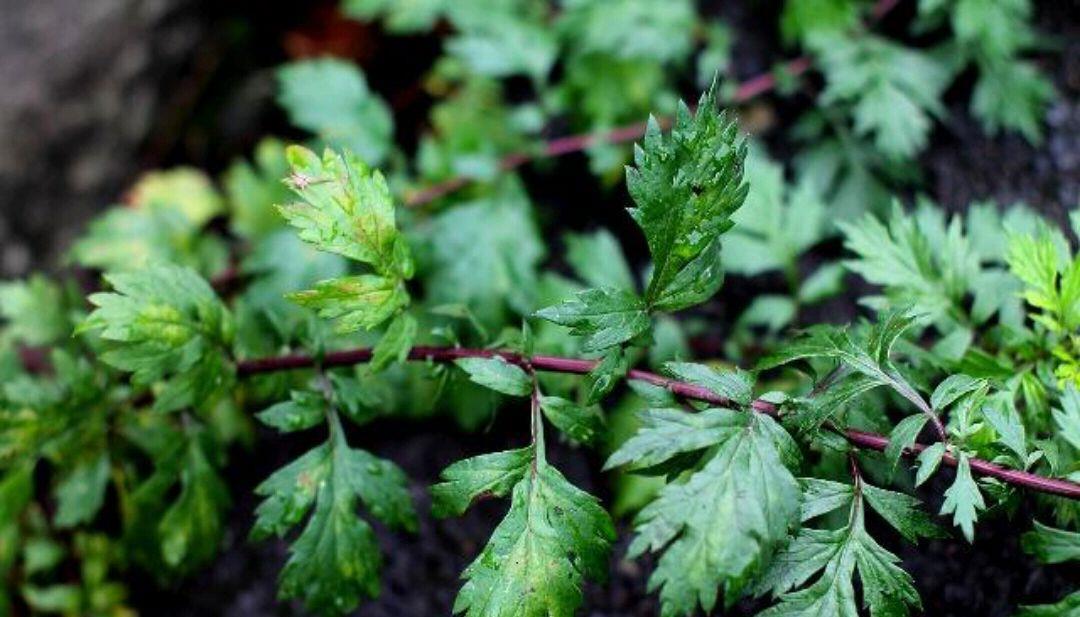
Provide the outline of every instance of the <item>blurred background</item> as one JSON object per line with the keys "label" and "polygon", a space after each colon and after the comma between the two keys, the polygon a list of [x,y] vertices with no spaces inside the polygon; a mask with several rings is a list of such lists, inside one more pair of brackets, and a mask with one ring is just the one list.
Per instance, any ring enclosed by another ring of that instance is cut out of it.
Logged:
{"label": "blurred background", "polygon": [[[275,104],[274,68],[291,58],[331,54],[358,60],[374,88],[393,106],[398,144],[414,141],[430,102],[418,82],[441,48],[437,36],[388,37],[374,27],[342,17],[335,2],[268,3],[251,0],[0,0],[0,164],[0,278],[18,277],[37,267],[56,264],[62,248],[82,229],[91,214],[117,202],[143,169],[184,164],[219,173],[231,159],[248,154],[260,135],[292,135],[283,113]],[[1047,140],[1037,148],[1014,134],[986,138],[966,111],[966,96],[960,96],[921,163],[929,170],[928,193],[947,207],[960,208],[973,199],[995,198],[1002,204],[1022,199],[1046,212],[1061,214],[1080,199],[1080,2],[1053,0],[1036,3],[1035,27],[1061,50],[1038,61],[1059,90],[1045,118]],[[708,2],[702,12],[717,14],[735,27],[732,73],[751,77],[785,56],[774,21],[783,4],[775,0]],[[903,30],[912,18],[917,2],[900,2],[880,29]],[[776,110],[766,107],[759,116],[759,130],[775,120]],[[961,82],[954,90],[971,87]]]}

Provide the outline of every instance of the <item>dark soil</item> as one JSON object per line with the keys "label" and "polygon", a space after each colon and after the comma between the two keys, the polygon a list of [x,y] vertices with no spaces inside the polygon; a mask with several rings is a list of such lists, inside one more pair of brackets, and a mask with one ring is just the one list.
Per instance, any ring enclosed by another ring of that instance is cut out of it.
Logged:
{"label": "dark soil", "polygon": [[[949,115],[923,160],[927,175],[922,190],[951,210],[960,211],[974,200],[1023,201],[1061,222],[1080,201],[1080,15],[1077,2],[1042,2],[1038,22],[1062,49],[1038,60],[1056,80],[1060,95],[1046,118],[1047,141],[1035,147],[1014,136],[987,137],[966,111],[964,84],[952,91]],[[286,557],[285,541],[250,543],[246,539],[256,501],[251,489],[271,472],[311,445],[263,431],[253,452],[235,451],[226,472],[235,497],[226,545],[220,558],[208,569],[173,588],[161,589],[135,573],[131,581],[132,603],[142,613],[161,616],[200,615],[245,616],[302,614],[300,607],[275,600],[276,576]],[[1054,601],[1080,583],[1080,575],[1063,567],[1039,567],[1018,549],[1018,524],[998,517],[979,525],[974,546],[959,540],[930,542],[913,549],[883,530],[887,547],[901,555],[923,598],[926,616],[1007,616],[1020,604]],[[438,521],[423,515],[417,536],[378,531],[386,558],[383,595],[356,612],[371,617],[449,615],[461,570],[476,555],[507,507],[503,501],[482,502],[462,518]],[[209,80],[177,129],[149,145],[145,155],[157,162],[194,162],[216,168],[247,145],[260,130],[280,132],[281,120],[269,103],[266,72],[234,83],[230,78],[254,65],[269,66],[280,59],[272,52],[243,50],[267,40],[241,36],[240,51],[228,46],[230,67]],[[471,436],[446,423],[387,423],[354,432],[350,442],[398,462],[412,478],[414,495],[421,512],[427,512],[426,488],[446,465],[463,457],[519,445],[526,437],[520,409],[505,409],[489,431]],[[623,188],[601,191],[577,155],[554,162],[543,174],[545,182],[531,182],[534,197],[563,228],[611,227],[639,257],[645,253],[621,207],[628,201]],[[588,586],[585,614],[595,616],[657,615],[656,595],[645,592],[650,559],[623,560],[629,531],[623,521],[607,584]],[[363,46],[349,52],[366,62],[375,88],[387,93],[397,112],[407,141],[414,139],[426,102],[401,75],[418,76],[424,57],[438,50],[429,40],[414,41],[407,71],[380,70],[382,54],[397,44],[376,39],[375,49]],[[784,55],[771,29],[778,2],[724,3],[723,13],[740,24],[736,58],[740,74],[751,75]],[[575,484],[606,499],[609,493],[595,454],[555,444],[551,458]],[[723,317],[761,288],[762,282],[740,281],[710,313]],[[293,45],[305,45],[304,32],[328,27],[324,15],[312,10],[306,30],[291,34]],[[923,492],[930,508],[939,507],[941,484]],[[753,606],[740,605],[730,614],[751,615]],[[273,28],[280,29],[284,17],[276,14]],[[526,171],[527,180],[539,177],[535,171]]]}

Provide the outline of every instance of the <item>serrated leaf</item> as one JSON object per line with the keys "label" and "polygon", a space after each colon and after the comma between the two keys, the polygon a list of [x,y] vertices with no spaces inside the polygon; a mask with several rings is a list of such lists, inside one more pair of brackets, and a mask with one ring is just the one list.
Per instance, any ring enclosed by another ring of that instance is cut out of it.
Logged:
{"label": "serrated leaf", "polygon": [[797,406],[797,413],[793,415],[794,421],[801,434],[808,434],[817,430],[825,423],[856,401],[865,393],[883,385],[879,379],[863,374],[855,373],[842,378],[831,385],[822,392],[809,399],[806,404]]}
{"label": "serrated leaf", "polygon": [[[557,56],[558,43],[550,30],[541,19],[527,19],[523,11],[488,10],[483,19],[469,20],[467,29],[446,41],[446,52],[462,61],[473,73],[493,77],[506,77],[519,74],[527,75],[537,81],[545,78]],[[489,6],[495,8],[498,4]]]}
{"label": "serrated leaf", "polygon": [[520,367],[507,361],[499,356],[488,358],[460,358],[454,361],[456,365],[466,371],[471,381],[495,391],[512,396],[528,397],[533,393],[533,382],[529,375]]}
{"label": "serrated leaf", "polygon": [[629,359],[621,348],[616,347],[608,350],[593,369],[587,374],[585,382],[586,396],[586,405],[592,405],[599,403],[602,398],[611,392],[627,373],[629,369]]}
{"label": "serrated leaf", "polygon": [[854,490],[852,485],[818,478],[799,478],[803,498],[801,507],[800,520],[804,523],[812,519],[847,505],[854,496]]}
{"label": "serrated leaf", "polygon": [[386,103],[370,91],[363,73],[356,65],[339,59],[320,58],[293,62],[279,69],[277,75],[279,86],[278,102],[285,109],[294,125],[312,132],[330,144],[355,150],[370,165],[379,165],[391,148],[393,120]]}
{"label": "serrated leaf", "polygon": [[584,352],[603,350],[620,345],[647,333],[651,325],[648,309],[643,300],[631,291],[608,287],[587,289],[578,293],[575,298],[537,311],[534,316],[571,328],[571,334],[584,337],[581,346]]}
{"label": "serrated leaf", "polygon": [[940,411],[945,409],[964,396],[977,391],[985,385],[985,380],[975,378],[962,374],[955,374],[948,377],[937,386],[931,396],[930,403],[934,409]]}
{"label": "serrated leaf", "polygon": [[685,59],[692,49],[692,32],[695,21],[695,12],[692,3],[685,0],[675,0],[656,5],[648,0],[618,0],[605,2],[576,2],[568,5],[556,24],[579,53],[631,59],[640,58],[661,63],[677,63]]}
{"label": "serrated leaf", "polygon": [[[459,463],[452,466],[458,479],[446,478],[451,482],[465,483],[464,492],[453,497],[447,511],[456,511],[480,492],[494,490],[503,493],[508,489],[510,476],[505,470],[520,477],[513,486],[511,507],[483,550],[461,576],[466,580],[455,601],[453,611],[472,617],[523,617],[535,615],[571,615],[582,601],[582,586],[586,578],[596,580],[606,577],[610,546],[615,537],[614,526],[609,516],[595,498],[573,486],[541,456],[530,457],[531,465],[523,470],[516,450],[499,457],[493,480],[489,464],[466,470]],[[535,446],[524,450],[533,455]]]}
{"label": "serrated leaf", "polygon": [[953,75],[945,63],[923,51],[907,48],[879,36],[864,35],[857,37],[831,37],[817,46],[826,80],[826,86],[820,101],[827,106],[850,102],[855,133],[873,138],[875,148],[891,160],[902,160],[913,156],[926,146],[934,117],[945,115],[940,97]]}
{"label": "serrated leaf", "polygon": [[1028,456],[1026,434],[1022,420],[1011,398],[1000,397],[981,408],[983,415],[994,429],[997,434],[999,442],[1013,452],[1016,456],[1021,468],[1025,467]]}
{"label": "serrated leaf", "polygon": [[678,108],[673,128],[667,137],[662,136],[658,123],[651,118],[642,145],[635,147],[635,167],[627,167],[627,187],[636,205],[629,211],[645,234],[653,261],[653,270],[645,297],[647,305],[652,309],[673,311],[699,303],[712,296],[722,284],[719,237],[732,226],[731,216],[742,204],[748,188],[741,181],[746,149],[737,136],[737,126],[724,114],[716,112],[716,89],[710,89],[700,100],[695,115],[682,103]]}
{"label": "serrated leaf", "polygon": [[915,544],[919,538],[940,538],[948,536],[944,532],[922,508],[920,500],[916,498],[905,494],[878,488],[864,483],[862,490],[867,504],[884,519],[906,539]]}
{"label": "serrated leaf", "polygon": [[425,265],[427,275],[425,281],[429,301],[444,304],[465,304],[486,328],[495,329],[516,321],[512,316],[531,313],[537,306],[536,288],[539,284],[536,270],[545,254],[545,247],[534,219],[533,209],[527,194],[519,181],[508,179],[497,184],[490,196],[451,207],[434,217],[425,235],[430,247],[429,263]]}
{"label": "serrated leaf", "polygon": [[1034,521],[1034,529],[1021,537],[1021,544],[1024,551],[1035,556],[1041,563],[1054,564],[1080,560],[1080,533],[1052,527]]}
{"label": "serrated leaf", "polygon": [[314,509],[304,529],[289,549],[290,555],[280,575],[280,597],[302,599],[308,610],[324,614],[344,614],[352,611],[362,598],[378,595],[381,558],[373,529],[355,513],[357,500],[361,501],[371,514],[389,526],[413,531],[417,524],[405,474],[394,464],[361,450],[348,448],[339,423],[333,420],[330,440],[305,454],[269,477],[255,491],[265,498],[256,511],[257,518],[251,536],[257,540],[272,535],[282,536]]}
{"label": "serrated leaf", "polygon": [[347,151],[337,153],[328,149],[321,158],[311,151],[299,146],[291,146],[285,151],[291,170],[287,182],[302,202],[279,206],[280,212],[290,224],[298,229],[300,238],[322,250],[342,255],[369,265],[380,275],[390,278],[405,279],[412,277],[414,266],[405,240],[397,231],[393,200],[384,176]]}
{"label": "serrated leaf", "polygon": [[944,493],[945,498],[941,510],[942,515],[953,514],[953,525],[960,527],[966,539],[972,543],[974,536],[974,525],[978,517],[978,512],[986,508],[985,502],[979,489],[971,474],[969,456],[962,452],[957,455],[958,460],[954,482]]}
{"label": "serrated leaf", "polygon": [[327,404],[324,396],[319,393],[297,390],[290,392],[290,400],[277,403],[255,415],[262,423],[284,433],[294,432],[310,428],[323,423],[327,409]]}
{"label": "serrated leaf", "polygon": [[[863,342],[858,342],[851,337],[846,329],[820,325],[810,327],[799,337],[759,360],[757,370],[769,369],[796,361],[814,358],[828,358],[839,362],[844,366],[865,376],[881,385],[886,385],[910,402],[923,413],[930,415],[932,411],[923,398],[893,365],[889,357],[895,341],[917,320],[907,309],[883,313],[869,330]],[[872,386],[865,384],[867,390]]]}
{"label": "serrated leaf", "polygon": [[697,413],[691,413],[678,408],[648,410],[640,415],[641,425],[637,433],[624,442],[608,459],[604,466],[605,471],[622,466],[638,469],[656,466],[680,455],[704,450],[712,445],[726,441],[735,433],[745,428],[745,420],[725,409],[710,409]]}
{"label": "serrated leaf", "polygon": [[[1031,143],[1040,143],[1043,134],[1042,125],[1048,107],[1056,95],[1053,83],[1030,62],[1014,58],[996,61],[988,60],[980,63],[980,76],[971,95],[970,108],[974,116],[980,120],[985,131],[992,135],[1002,129],[1019,132]],[[995,3],[995,6],[1011,5],[1015,6],[1023,3]],[[1017,25],[1012,21],[1008,29],[1014,29]]]}
{"label": "serrated leaf", "polygon": [[506,497],[526,474],[533,456],[532,446],[518,449],[482,455],[456,462],[442,471],[440,475],[442,482],[431,487],[433,514],[437,517],[458,516],[464,513],[474,500],[482,496]]}
{"label": "serrated leaf", "polygon": [[164,380],[166,385],[156,393],[154,408],[160,411],[172,411],[185,406],[202,404],[215,392],[226,388],[235,377],[227,352],[234,335],[233,318],[204,279],[188,268],[162,264],[135,271],[109,274],[105,277],[115,292],[91,294],[89,301],[97,307],[77,330],[95,330],[112,345],[100,357],[102,361],[116,368],[133,373],[132,378],[138,384],[147,385]]}
{"label": "serrated leaf", "polygon": [[669,362],[664,364],[664,370],[677,379],[706,388],[718,396],[724,397],[740,405],[749,406],[753,399],[753,389],[755,382],[753,375],[736,367],[731,370],[718,370],[701,364],[681,362]]}
{"label": "serrated leaf", "polygon": [[[723,255],[725,267],[728,271],[752,276],[773,270],[789,271],[796,266],[799,255],[832,233],[826,217],[826,207],[818,191],[809,182],[801,182],[793,188],[784,182],[784,166],[772,161],[757,148],[752,148],[746,161],[746,172],[749,188],[745,203],[732,217],[735,225],[725,237]],[[821,291],[813,291],[814,295],[824,296],[830,283],[822,280],[812,282]]]}
{"label": "serrated leaf", "polygon": [[417,320],[408,313],[401,313],[395,318],[374,348],[370,366],[372,370],[377,372],[396,362],[403,362],[407,357],[415,340],[419,326]]}
{"label": "serrated leaf", "polygon": [[924,449],[917,457],[918,465],[918,469],[915,480],[915,486],[921,486],[937,470],[946,451],[946,444],[943,442],[937,442]]}
{"label": "serrated leaf", "polygon": [[[863,603],[873,617],[907,617],[910,607],[921,608],[921,602],[911,577],[898,566],[899,558],[879,545],[865,530],[863,500],[858,498],[853,500],[847,526],[837,530],[821,530],[804,527],[796,538],[778,557],[758,588],[759,593],[771,589],[774,595],[781,595],[780,603],[760,613],[759,617],[815,617],[819,615],[858,617],[859,613],[853,582],[854,575],[858,572],[863,592]],[[788,591],[804,584],[820,570],[821,574],[813,584],[796,591]]]}
{"label": "serrated leaf", "polygon": [[659,588],[663,615],[690,614],[700,605],[707,612],[715,606],[719,590],[723,591],[724,602],[728,607],[738,599],[747,585],[761,572],[798,522],[800,496],[798,483],[785,464],[785,452],[797,451],[789,435],[772,419],[759,414],[714,409],[709,414],[717,429],[713,442],[695,442],[700,431],[680,431],[681,439],[668,439],[666,452],[659,445],[662,437],[648,438],[651,445],[644,449],[648,433],[671,425],[667,422],[645,430],[624,446],[630,453],[617,454],[615,460],[634,460],[650,450],[657,461],[699,445],[712,446],[716,452],[686,479],[670,483],[635,517],[636,536],[628,552],[632,557],[645,551],[664,552],[649,582],[650,588]]}
{"label": "serrated leaf", "polygon": [[[845,237],[845,247],[858,257],[843,262],[845,266],[870,282],[882,286],[889,305],[895,307],[914,306],[937,323],[944,324],[940,329],[950,331],[962,321],[966,313],[965,298],[968,294],[977,294],[981,271],[978,257],[970,239],[965,235],[959,217],[947,222],[941,210],[926,202],[921,202],[914,216],[906,214],[898,202],[894,202],[889,219],[884,222],[869,214],[851,222],[840,221],[838,225]],[[983,309],[983,316],[987,318],[994,312]]]}
{"label": "serrated leaf", "polygon": [[909,416],[897,424],[890,433],[888,444],[884,452],[885,459],[889,464],[891,470],[895,471],[904,450],[910,448],[915,442],[918,436],[929,419],[924,413]]}
{"label": "serrated leaf", "polygon": [[315,310],[320,317],[336,320],[335,331],[342,333],[375,328],[409,304],[410,298],[402,279],[366,274],[317,281],[313,289],[287,294],[287,298],[301,306]]}
{"label": "serrated leaf", "polygon": [[551,396],[542,396],[540,401],[541,408],[545,416],[555,427],[575,441],[590,445],[594,445],[599,442],[603,434],[604,424],[603,416],[598,408],[594,406],[584,406],[562,398]]}

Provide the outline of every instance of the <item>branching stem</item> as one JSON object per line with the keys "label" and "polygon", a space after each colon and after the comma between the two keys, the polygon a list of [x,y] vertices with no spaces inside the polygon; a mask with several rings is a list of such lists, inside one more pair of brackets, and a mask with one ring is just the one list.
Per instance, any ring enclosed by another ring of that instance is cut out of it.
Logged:
{"label": "branching stem", "polygon": [[[527,358],[518,353],[488,349],[417,346],[408,353],[408,360],[448,363],[460,358],[485,358],[498,357],[529,370],[576,374],[587,374],[597,365],[595,360],[538,355]],[[305,354],[295,354],[239,361],[237,365],[237,374],[242,377],[285,370],[312,368],[318,364],[326,368],[345,366],[368,362],[372,356],[372,348],[360,348],[326,353],[320,360]],[[981,459],[969,458],[971,469],[981,475],[994,478],[1009,484],[1080,501],[1080,484],[1063,479],[1046,477],[1024,471],[1006,468]],[[627,379],[643,381],[662,387],[683,398],[701,401],[723,407],[737,407],[736,403],[703,387],[633,368],[627,374]],[[833,429],[857,447],[880,451],[885,449],[889,441],[887,436],[850,429]],[[778,417],[779,409],[772,403],[759,399],[751,402],[751,408],[758,412]],[[904,456],[915,457],[928,446],[917,443],[904,451]],[[941,458],[945,464],[954,467],[959,463],[950,453]]]}

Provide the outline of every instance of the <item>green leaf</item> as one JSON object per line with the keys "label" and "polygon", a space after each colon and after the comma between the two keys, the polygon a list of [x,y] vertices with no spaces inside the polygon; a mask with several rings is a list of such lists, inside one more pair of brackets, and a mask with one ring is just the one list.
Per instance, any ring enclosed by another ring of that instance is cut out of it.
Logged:
{"label": "green leaf", "polygon": [[953,524],[961,529],[966,539],[972,543],[974,536],[974,525],[978,517],[978,512],[987,508],[978,486],[971,475],[969,456],[961,451],[958,455],[956,476],[952,485],[944,493],[945,498],[941,510],[942,515],[953,514]]}
{"label": "green leaf", "polygon": [[906,539],[915,544],[920,537],[931,538],[942,538],[948,536],[921,507],[921,502],[917,498],[901,493],[886,490],[864,484],[862,488],[866,503],[884,519]]}
{"label": "green leaf", "polygon": [[1055,241],[1056,237],[1044,228],[1038,237],[1022,234],[1010,235],[1006,257],[1011,272],[1023,281],[1026,286],[1023,296],[1028,304],[1040,311],[1031,317],[1054,333],[1074,332],[1080,325],[1080,256],[1065,261],[1059,254],[1059,243]]}
{"label": "green leaf", "polygon": [[482,455],[456,462],[445,469],[440,475],[443,481],[431,487],[432,505],[433,514],[437,517],[459,516],[465,512],[474,500],[483,496],[506,497],[528,472],[533,455],[532,446],[519,449]]}
{"label": "green leaf", "polygon": [[645,0],[621,0],[597,1],[591,0],[568,3],[556,26],[572,44],[575,51],[582,54],[603,54],[627,59],[640,58],[661,63],[675,63],[684,61],[693,49],[693,32],[696,16],[693,4],[686,0],[675,0],[658,4]]}
{"label": "green leaf", "polygon": [[791,323],[798,310],[794,301],[789,297],[776,294],[763,294],[755,297],[751,303],[742,314],[738,317],[737,326],[742,327],[762,327],[771,332],[778,332]]}
{"label": "green leaf", "polygon": [[65,314],[66,304],[61,287],[40,275],[34,275],[25,281],[14,281],[0,284],[0,315],[6,322],[6,331],[13,338],[34,346],[53,344],[72,332],[72,325]]}
{"label": "green leaf", "polygon": [[180,483],[180,495],[164,513],[158,526],[163,559],[170,566],[176,568],[188,563],[191,567],[206,563],[216,555],[224,530],[224,511],[230,503],[228,487],[208,459],[204,450],[197,440],[192,439],[186,450],[179,477]]}
{"label": "green leaf", "polygon": [[1025,606],[1021,606],[1019,611],[1015,617],[1076,617],[1080,612],[1080,590],[1070,594],[1057,603],[1051,605]]}
{"label": "green leaf", "polygon": [[79,462],[61,481],[56,488],[57,509],[53,519],[54,524],[60,528],[68,528],[92,521],[103,505],[109,479],[110,463],[108,452],[101,452],[99,455]]}
{"label": "green leaf", "polygon": [[801,434],[810,434],[820,428],[824,423],[837,415],[867,392],[881,386],[881,382],[873,377],[856,373],[845,377],[837,381],[820,393],[810,398],[805,405],[797,406],[798,413],[794,415],[794,420]]}
{"label": "green leaf", "polygon": [[599,288],[607,287],[633,291],[635,287],[635,280],[617,239],[608,230],[602,229],[589,234],[568,234],[565,239],[566,245],[566,258],[577,276],[588,285]]}
{"label": "green leaf", "polygon": [[1074,384],[1068,383],[1065,388],[1061,400],[1061,408],[1052,409],[1052,414],[1059,433],[1064,439],[1076,449],[1080,451],[1080,392]]}
{"label": "green leaf", "polygon": [[290,393],[290,400],[277,403],[255,415],[262,423],[284,433],[293,432],[303,430],[319,425],[324,420],[327,409],[326,399],[322,394],[299,390],[295,390]]}
{"label": "green leaf", "polygon": [[1028,455],[1025,430],[1021,417],[1015,407],[1011,396],[992,399],[989,404],[981,408],[983,415],[989,422],[997,434],[999,442],[1005,446],[1015,454],[1021,468],[1026,467]]}
{"label": "green leaf", "polygon": [[73,244],[70,253],[72,260],[86,267],[110,271],[139,269],[151,264],[166,262],[189,266],[206,275],[217,273],[227,265],[228,254],[224,243],[214,235],[200,233],[200,228],[186,216],[175,208],[157,203],[144,208],[121,206],[114,207],[90,223],[87,233]]}
{"label": "green leaf", "polygon": [[437,215],[431,224],[426,235],[430,253],[429,263],[425,264],[427,297],[430,302],[444,304],[465,304],[486,327],[495,330],[508,323],[517,322],[511,316],[531,313],[537,306],[536,290],[538,283],[536,269],[545,254],[545,247],[533,217],[533,209],[519,181],[500,182],[490,197],[454,206]]}
{"label": "green leaf", "polygon": [[520,367],[496,356],[488,358],[460,358],[455,360],[455,364],[468,373],[470,380],[482,386],[510,396],[529,397],[533,391],[533,382],[529,375]]}
{"label": "green leaf", "polygon": [[394,320],[374,348],[370,366],[372,370],[378,372],[395,362],[400,363],[405,361],[413,345],[418,331],[418,323],[414,317],[407,313],[401,313]]}
{"label": "green leaf", "polygon": [[[893,365],[890,356],[893,344],[917,319],[906,310],[888,312],[879,315],[878,322],[869,329],[864,341],[858,342],[853,340],[846,329],[820,325],[810,327],[799,337],[760,360],[757,366],[757,370],[765,370],[796,361],[814,358],[827,358],[837,361],[880,385],[886,385],[905,398],[924,414],[931,415],[932,411],[923,398]],[[874,387],[867,383],[864,390]]]}
{"label": "green leaf", "polygon": [[[980,75],[971,96],[970,109],[974,116],[980,120],[986,132],[993,135],[1003,129],[1021,133],[1029,142],[1037,144],[1041,141],[1043,132],[1042,127],[1047,110],[1055,95],[1054,84],[1030,62],[1014,58],[1000,61],[985,61],[980,63]],[[1009,4],[1016,5],[1021,3],[994,3],[998,6]],[[1015,24],[1010,23],[1009,29],[1014,28]]]}
{"label": "green leaf", "polygon": [[905,47],[878,36],[865,35],[857,37],[831,37],[817,49],[826,79],[826,87],[820,98],[823,105],[850,104],[855,133],[872,138],[876,149],[890,159],[901,160],[912,157],[926,146],[934,118],[945,115],[940,97],[953,76],[945,63],[922,51]]}
{"label": "green leaf", "polygon": [[321,250],[342,255],[369,265],[381,276],[405,279],[412,277],[414,267],[406,241],[396,228],[394,206],[386,180],[379,171],[371,169],[359,159],[347,151],[339,154],[327,149],[321,159],[315,153],[299,146],[291,146],[285,151],[292,171],[287,182],[302,202],[278,207],[280,212],[290,224],[298,229],[300,237]]}
{"label": "green leaf", "polygon": [[[979,260],[970,240],[964,235],[960,218],[954,218],[947,224],[941,210],[923,201],[914,216],[906,214],[898,203],[894,201],[890,218],[884,222],[869,214],[852,222],[840,221],[838,225],[845,237],[845,248],[855,254],[856,258],[845,261],[844,265],[870,282],[883,287],[888,306],[896,307],[915,306],[937,323],[945,324],[940,330],[951,330],[958,322],[966,319],[965,296],[976,293],[981,273]],[[879,298],[867,298],[863,300],[879,303]],[[988,318],[993,311],[985,311]]]}
{"label": "green leaf", "polygon": [[315,310],[321,318],[336,319],[335,331],[342,333],[375,328],[409,304],[410,298],[402,279],[368,274],[317,281],[313,289],[287,294],[287,298],[301,306]]}
{"label": "green leaf", "polygon": [[269,477],[255,491],[266,499],[258,506],[252,538],[260,539],[273,535],[282,536],[314,509],[304,529],[289,549],[290,555],[280,577],[280,597],[302,599],[307,609],[317,613],[342,615],[353,611],[363,597],[373,597],[378,594],[381,557],[373,528],[355,512],[358,499],[372,515],[390,527],[414,531],[417,523],[406,476],[396,465],[362,450],[348,448],[336,419],[332,424],[330,440],[305,454]]}
{"label": "green leaf", "polygon": [[354,150],[370,165],[381,164],[392,146],[393,120],[386,103],[370,91],[363,73],[353,63],[331,58],[321,58],[291,62],[277,71],[279,87],[278,103],[284,108],[293,124],[311,132],[333,145]]}
{"label": "green leaf", "polygon": [[233,162],[223,175],[222,182],[227,195],[230,211],[230,229],[240,237],[250,240],[263,237],[282,227],[284,222],[277,213],[274,206],[286,202],[290,197],[290,190],[281,180],[290,170],[285,154],[285,144],[274,138],[264,138],[255,145],[252,163],[242,159]]}
{"label": "green leaf", "polygon": [[616,347],[608,350],[593,369],[586,375],[585,388],[587,393],[586,400],[586,405],[593,405],[599,403],[602,398],[612,391],[622,378],[629,372],[629,359],[621,348]]}
{"label": "green leaf", "polygon": [[571,334],[585,337],[582,343],[582,350],[588,352],[610,348],[634,339],[649,331],[651,323],[646,304],[631,291],[614,288],[594,288],[579,292],[574,299],[536,311],[535,316],[571,328]]}
{"label": "green leaf", "polygon": [[377,18],[381,18],[390,32],[397,34],[419,32],[430,29],[447,6],[445,0],[411,0],[404,2],[397,0],[344,0],[341,5],[341,10],[345,15],[364,21],[373,21]]}
{"label": "green leaf", "polygon": [[805,0],[801,2],[785,3],[780,19],[781,31],[785,41],[789,43],[799,41],[805,45],[824,44],[830,40],[842,37],[859,23],[859,6],[853,0]]}
{"label": "green leaf", "polygon": [[171,411],[187,406],[202,404],[216,392],[227,388],[234,380],[234,370],[228,358],[228,349],[235,333],[231,315],[204,279],[188,268],[162,264],[135,271],[108,274],[105,278],[114,288],[114,292],[92,294],[88,300],[97,307],[78,328],[79,332],[95,330],[111,345],[99,358],[110,366],[133,373],[133,380],[142,386],[165,380],[165,386],[155,394],[154,408],[160,411]]}
{"label": "green leaf", "polygon": [[128,192],[127,199],[131,207],[149,209],[160,207],[177,211],[197,226],[201,226],[223,211],[223,202],[210,180],[202,171],[193,168],[181,167],[172,169],[155,171],[144,174]]}
{"label": "green leaf", "polygon": [[746,172],[749,188],[744,205],[731,216],[735,225],[725,238],[723,253],[724,264],[728,271],[751,276],[774,270],[789,272],[796,267],[797,257],[832,233],[826,217],[826,208],[819,193],[807,182],[802,182],[796,187],[790,187],[784,183],[784,168],[753,147],[746,161]]}
{"label": "green leaf", "polygon": [[664,364],[664,368],[671,376],[683,381],[706,388],[718,396],[724,397],[742,406],[749,406],[753,399],[753,389],[755,380],[752,374],[742,370],[737,367],[731,370],[718,370],[702,364],[679,362],[669,362]]}
{"label": "green leaf", "polygon": [[925,414],[920,413],[909,416],[897,424],[890,434],[888,444],[884,452],[885,457],[890,466],[891,470],[895,471],[904,450],[910,448],[915,442],[918,436],[929,419]]}
{"label": "green leaf", "polygon": [[805,522],[849,504],[855,493],[852,485],[818,478],[800,478],[803,499],[800,516],[801,522]]}
{"label": "green leaf", "polygon": [[540,400],[541,409],[549,421],[561,431],[575,441],[590,445],[595,445],[602,439],[604,427],[604,418],[597,406],[584,406],[562,398],[551,396],[543,396]]}
{"label": "green leaf", "polygon": [[[798,535],[778,557],[757,588],[759,594],[769,590],[780,598],[780,603],[760,613],[758,617],[809,617],[821,615],[858,617],[859,613],[853,582],[854,575],[858,572],[863,592],[863,605],[869,609],[869,614],[876,617],[907,617],[910,607],[921,609],[921,602],[911,577],[898,566],[900,559],[877,543],[865,530],[863,499],[859,497],[851,501],[847,527],[826,531],[803,526]],[[796,591],[789,590],[806,584],[819,570],[822,574],[812,584]]]}
{"label": "green leaf", "polygon": [[643,469],[656,466],[684,454],[699,452],[715,444],[725,442],[745,427],[745,421],[738,415],[724,409],[710,409],[697,413],[691,413],[678,408],[648,410],[640,416],[641,426],[637,433],[625,441],[608,459],[604,466],[605,470],[627,465],[632,469]]}
{"label": "green leaf", "polygon": [[[686,478],[667,484],[653,501],[635,519],[636,536],[628,551],[631,557],[646,551],[663,552],[648,586],[661,589],[662,615],[691,614],[699,605],[707,612],[715,606],[720,586],[726,606],[732,605],[751,581],[761,573],[798,523],[800,494],[798,484],[785,463],[798,451],[790,436],[771,418],[758,414],[717,409],[704,412],[699,416],[664,409],[608,461],[608,467],[623,461],[648,462],[669,460],[680,453],[706,447],[712,448],[710,456]],[[702,437],[706,427],[711,439]]]}
{"label": "green leaf", "polygon": [[653,270],[645,297],[648,307],[658,310],[673,311],[700,303],[713,295],[722,283],[719,237],[732,226],[731,215],[743,204],[748,188],[742,181],[742,170],[747,148],[737,137],[737,127],[728,116],[716,111],[715,87],[703,95],[694,114],[683,104],[679,105],[673,128],[667,137],[662,136],[658,123],[651,118],[642,144],[634,149],[635,166],[627,168],[627,187],[636,205],[629,211],[644,233],[653,259]]}
{"label": "green leaf", "polygon": [[1080,533],[1049,527],[1034,520],[1034,530],[1026,533],[1022,536],[1021,541],[1024,551],[1035,556],[1041,563],[1054,564],[1080,560]]}
{"label": "green leaf", "polygon": [[[494,77],[506,77],[519,74],[527,75],[538,81],[545,79],[557,56],[558,44],[552,32],[542,19],[527,19],[522,11],[502,11],[488,10],[483,19],[469,20],[468,27],[458,35],[450,38],[446,43],[447,53],[461,60],[469,69],[477,74]],[[497,4],[488,6],[494,8]]]}
{"label": "green leaf", "polygon": [[946,444],[943,442],[936,442],[925,449],[918,455],[917,459],[919,467],[916,474],[915,485],[920,487],[937,470],[946,451]]}
{"label": "green leaf", "polygon": [[581,602],[584,578],[598,580],[606,577],[610,547],[616,533],[611,519],[595,498],[573,486],[541,456],[535,457],[526,472],[515,452],[503,454],[494,466],[497,471],[492,475],[490,464],[476,464],[468,468],[459,462],[447,470],[446,480],[462,487],[443,511],[456,511],[465,502],[464,495],[470,500],[478,493],[490,491],[505,495],[511,474],[520,477],[513,486],[510,509],[481,553],[462,574],[465,582],[454,603],[453,611],[472,617],[505,617],[541,615],[572,615]]}
{"label": "green leaf", "polygon": [[940,411],[945,409],[960,399],[985,387],[986,381],[961,374],[955,374],[948,377],[937,386],[931,396],[930,403],[934,409]]}

